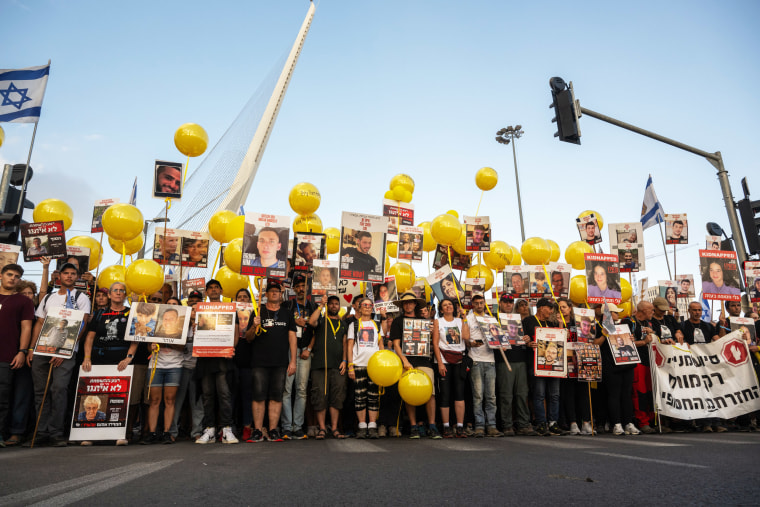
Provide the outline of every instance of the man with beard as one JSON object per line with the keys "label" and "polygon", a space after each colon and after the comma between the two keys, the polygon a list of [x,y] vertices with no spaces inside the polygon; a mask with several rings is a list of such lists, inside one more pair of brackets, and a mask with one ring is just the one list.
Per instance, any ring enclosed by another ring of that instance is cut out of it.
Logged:
{"label": "man with beard", "polygon": [[353,260],[348,262],[353,271],[360,271],[366,273],[377,273],[382,267],[376,258],[369,254],[372,244],[372,237],[370,233],[366,231],[360,231],[355,234],[356,247],[346,248],[343,252],[343,258],[348,257]]}

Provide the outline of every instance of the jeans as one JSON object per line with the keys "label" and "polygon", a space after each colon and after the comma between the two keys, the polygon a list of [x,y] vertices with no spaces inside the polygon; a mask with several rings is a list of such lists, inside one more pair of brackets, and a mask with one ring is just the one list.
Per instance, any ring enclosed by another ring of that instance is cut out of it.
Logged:
{"label": "jeans", "polygon": [[513,405],[518,430],[530,426],[530,414],[527,403],[528,393],[527,367],[525,362],[511,362],[512,372],[508,369],[506,363],[500,360],[496,365],[496,379],[498,390],[500,417],[503,432],[513,428]]}
{"label": "jeans", "polygon": [[183,367],[179,386],[176,397],[174,418],[170,429],[170,433],[175,439],[178,435],[178,423],[185,400],[186,396],[189,398],[191,410],[191,417],[192,425],[190,433],[191,436],[200,436],[203,430],[202,426],[204,415],[203,405],[197,396],[196,383],[193,379],[194,369],[186,368]]}
{"label": "jeans", "polygon": [[[68,384],[76,364],[76,357],[65,359],[60,366],[52,369],[49,386],[42,411],[39,417],[38,437],[45,437],[59,439],[63,438],[66,426],[70,421],[71,414],[67,412],[68,400]],[[32,364],[32,376],[34,384],[35,408],[39,414],[50,370],[50,358],[46,356],[35,355]]]}
{"label": "jeans", "polygon": [[[286,376],[285,383],[285,389],[283,395],[283,403],[281,416],[280,420],[282,431],[295,431],[303,428],[304,419],[307,396],[307,389],[310,372],[311,356],[305,360],[300,358],[302,348],[297,351],[298,356],[295,376]],[[295,384],[295,402],[292,401],[293,385]]]}
{"label": "jeans", "polygon": [[[537,424],[543,424],[547,423],[547,411],[549,421],[556,423],[559,417],[560,379],[556,378],[534,377],[533,382],[533,400],[535,416]],[[548,394],[547,410],[544,407],[544,401],[547,397]]]}
{"label": "jeans", "polygon": [[[482,428],[485,426],[496,426],[496,405],[495,384],[496,378],[494,362],[474,362],[471,372],[471,379],[473,406],[475,425],[476,428]],[[484,413],[484,400],[485,402],[485,416]]]}
{"label": "jeans", "polygon": [[[30,368],[24,366],[18,369],[11,369],[10,363],[0,363],[0,438],[4,433],[7,418],[9,419],[11,435],[25,435],[33,397],[33,386]],[[11,398],[13,402],[12,408],[10,404]],[[10,410],[10,418],[7,417]]]}
{"label": "jeans", "polygon": [[221,427],[232,426],[232,398],[227,381],[225,372],[216,372],[202,376],[203,406],[204,412],[203,427],[215,427],[215,401],[218,401],[219,407],[219,421]]}

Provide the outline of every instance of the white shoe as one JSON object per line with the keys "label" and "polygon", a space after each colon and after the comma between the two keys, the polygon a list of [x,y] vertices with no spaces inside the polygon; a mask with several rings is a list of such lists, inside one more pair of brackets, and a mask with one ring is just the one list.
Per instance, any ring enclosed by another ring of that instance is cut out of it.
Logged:
{"label": "white shoe", "polygon": [[215,443],[216,441],[215,432],[215,428],[211,427],[206,427],[204,433],[194,442],[197,444],[202,444]]}
{"label": "white shoe", "polygon": [[569,431],[570,435],[579,435],[581,432],[576,422],[572,422],[570,426],[570,430]]}
{"label": "white shoe", "polygon": [[591,426],[590,422],[583,422],[582,427],[580,434],[584,436],[589,436],[593,434],[592,426]]}
{"label": "white shoe", "polygon": [[625,427],[625,434],[628,435],[637,435],[641,434],[641,431],[632,423],[628,423]]}
{"label": "white shoe", "polygon": [[222,433],[222,444],[236,444],[240,442],[235,436],[230,426],[223,428]]}
{"label": "white shoe", "polygon": [[614,435],[624,435],[625,433],[621,424],[619,423],[614,425],[613,431],[612,431]]}

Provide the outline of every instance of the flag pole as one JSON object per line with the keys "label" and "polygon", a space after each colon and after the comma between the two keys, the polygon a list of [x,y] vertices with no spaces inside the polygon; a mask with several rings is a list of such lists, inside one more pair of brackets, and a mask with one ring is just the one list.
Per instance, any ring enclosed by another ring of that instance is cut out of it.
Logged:
{"label": "flag pole", "polygon": [[673,279],[672,276],[668,257],[665,240],[664,237],[664,233],[662,227],[662,221],[658,221],[659,229],[660,227],[661,238],[665,255],[665,257],[668,269],[669,275],[669,279]]}
{"label": "flag pole", "polygon": [[16,214],[21,214],[23,208],[24,200],[26,194],[27,184],[27,179],[29,168],[31,158],[39,120],[34,123],[34,128],[27,159],[24,171],[23,182],[23,190],[17,206]]}

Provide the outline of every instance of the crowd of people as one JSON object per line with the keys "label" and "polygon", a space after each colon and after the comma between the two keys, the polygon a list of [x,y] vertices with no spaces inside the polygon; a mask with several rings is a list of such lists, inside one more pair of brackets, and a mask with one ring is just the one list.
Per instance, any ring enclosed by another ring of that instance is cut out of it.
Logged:
{"label": "crowd of people", "polygon": [[[718,322],[703,322],[701,303],[691,302],[686,320],[677,321],[666,298],[638,302],[633,315],[618,320],[619,307],[606,303],[613,320],[629,327],[641,364],[615,365],[602,322],[604,306],[595,304],[596,320],[577,321],[568,298],[543,298],[533,301],[502,294],[494,308],[487,308],[483,294],[473,294],[469,311],[462,310],[457,297],[445,297],[434,306],[411,292],[402,293],[396,302],[399,312],[376,311],[371,299],[357,296],[343,315],[339,298],[331,295],[316,305],[307,294],[307,278],[296,273],[289,287],[270,279],[258,312],[237,315],[234,357],[192,357],[193,336],[197,325],[195,307],[201,301],[222,302],[222,285],[213,278],[207,282],[204,295],[194,290],[181,302],[169,284],[145,299],[152,304],[185,305],[193,307],[186,345],[165,345],[125,341],[129,312],[127,286],[119,282],[96,290],[92,297],[75,287],[77,280],[89,279],[76,263],[68,260],[49,278],[46,259],[40,293],[17,263],[3,266],[0,283],[0,446],[30,445],[36,424],[35,446],[93,445],[90,441],[70,442],[68,434],[73,414],[80,420],[96,421],[105,418],[98,397],[86,397],[80,409],[74,403],[79,368],[86,372],[98,364],[133,369],[125,438],[110,443],[170,444],[183,439],[202,444],[337,438],[444,438],[583,435],[608,432],[618,435],[679,431],[725,432],[757,430],[755,413],[728,420],[679,421],[655,415],[647,346],[653,341],[694,344],[720,340],[730,329],[730,319],[742,316],[741,303],[728,301]],[[592,335],[602,354],[602,379],[593,385],[573,379],[536,376],[533,370],[537,327],[567,327],[570,341]],[[391,350],[400,357],[404,370],[419,369],[433,380],[433,395],[420,407],[404,404],[395,385],[382,392],[368,374],[369,358],[379,350]],[[48,310],[59,307],[81,310],[87,315],[71,359],[53,358],[33,353]],[[523,342],[504,350],[490,349],[475,317],[502,314],[521,314]],[[432,344],[429,356],[407,356],[401,344],[406,318],[431,320]],[[246,288],[236,293],[235,302],[251,303],[252,297]],[[171,315],[162,319],[164,336],[173,333]],[[757,313],[745,314],[757,321]]]}

